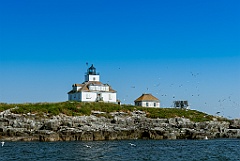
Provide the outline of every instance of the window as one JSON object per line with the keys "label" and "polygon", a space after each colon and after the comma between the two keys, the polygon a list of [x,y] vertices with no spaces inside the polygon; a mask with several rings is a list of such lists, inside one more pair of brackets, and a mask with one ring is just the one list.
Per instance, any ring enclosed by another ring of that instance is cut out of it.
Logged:
{"label": "window", "polygon": [[149,105],[149,103],[146,103],[146,107],[150,106]]}
{"label": "window", "polygon": [[91,99],[91,95],[90,94],[86,94],[86,99]]}
{"label": "window", "polygon": [[112,96],[113,95],[109,94],[109,100],[112,100]]}
{"label": "window", "polygon": [[156,107],[156,103],[154,103],[154,107]]}

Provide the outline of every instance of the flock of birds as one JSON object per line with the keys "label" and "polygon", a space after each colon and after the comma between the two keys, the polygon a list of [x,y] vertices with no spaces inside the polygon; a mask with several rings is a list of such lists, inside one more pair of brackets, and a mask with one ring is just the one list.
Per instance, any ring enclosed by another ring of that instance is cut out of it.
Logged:
{"label": "flock of birds", "polygon": [[[182,88],[184,87],[183,83],[182,83],[178,85],[174,85],[176,84],[172,83],[168,86],[171,88],[172,87],[177,88],[175,87]],[[195,73],[191,72],[191,76],[194,78],[198,78],[196,77],[201,74],[198,73]],[[199,86],[197,86],[201,83],[199,81],[197,82],[198,81],[192,81],[197,84],[196,85],[195,87],[197,90],[199,92]],[[161,83],[158,83],[153,86],[154,88],[155,89],[160,87],[161,85]],[[192,98],[194,96],[200,96],[200,93],[195,94],[191,94]],[[162,98],[163,97],[169,96],[166,92],[165,94],[161,94]],[[136,85],[132,85],[131,87],[132,89],[136,89]],[[161,89],[160,88],[159,92],[155,93],[158,95],[160,93],[161,93]],[[175,98],[177,97],[173,94],[172,96],[169,97]],[[146,91],[150,90],[149,89],[149,87],[146,87]],[[189,79],[187,82],[188,83],[190,83]],[[128,97],[128,95],[124,96],[127,97]],[[158,78],[159,80],[162,78]],[[125,97],[124,100],[126,100]],[[187,90],[186,88],[185,91]]]}
{"label": "flock of birds", "polygon": [[[157,93],[156,91],[156,95],[160,95],[158,94],[163,93],[159,96],[164,97],[168,97],[174,99],[178,98],[177,97],[175,94],[169,95],[169,93],[167,92],[162,91],[162,89],[166,87],[162,86],[161,85],[161,83],[162,82],[158,83],[154,85],[153,86],[155,91],[155,89],[159,89]],[[201,95],[199,91],[199,86],[200,82],[195,80],[197,79],[197,78],[200,74],[201,73],[196,73],[190,72],[190,74],[194,80],[191,82],[194,82],[195,86],[196,89],[198,93],[187,94],[192,97],[196,96],[199,97],[201,96]],[[181,93],[187,93],[185,92],[189,89],[183,89],[184,85],[183,83],[177,84],[179,85],[172,83],[169,84],[171,85],[168,85],[169,88],[182,88],[180,89]],[[124,103],[126,100],[127,102],[128,96],[129,95],[125,95],[125,98],[123,98]],[[133,89],[136,89],[136,85],[133,85],[129,88]],[[150,88],[148,87],[146,87],[146,91],[149,91]],[[189,83],[192,81],[189,80],[185,82]],[[162,80],[160,79],[162,78],[158,78],[159,79],[158,81]],[[160,85],[161,87],[160,89]]]}
{"label": "flock of birds", "polygon": [[[190,72],[187,77],[186,73],[184,78],[183,76],[182,82],[185,79],[185,81],[178,84],[169,82],[167,82],[159,81],[163,78],[158,78],[158,82],[156,83],[151,87],[149,85],[145,88],[147,92],[147,94],[152,87],[152,90],[150,91],[156,91],[155,95],[162,97],[163,100],[168,98],[169,99],[175,100],[179,99],[180,100],[184,97],[190,100],[196,99],[203,100],[202,103],[202,107],[212,107],[211,103],[214,103],[215,103],[215,105],[218,105],[218,109],[216,109],[216,114],[219,115],[224,115],[224,108],[223,106],[227,107],[231,104],[233,106],[232,109],[236,110],[240,107],[240,103],[233,101],[230,94],[223,99],[220,99],[217,103],[217,100],[214,102],[214,100],[210,103],[205,99],[207,98],[201,98],[205,96],[203,96],[201,91],[202,89],[202,85],[200,81],[201,79],[201,74],[198,72]],[[132,102],[132,98],[130,101],[129,93],[123,97],[123,103]],[[136,84],[131,84],[130,89],[134,90],[138,89]],[[166,105],[162,103],[161,104],[161,105],[166,107]],[[177,93],[173,94],[173,92],[174,91]],[[228,116],[226,116],[230,118],[232,117]],[[240,112],[239,115],[240,117]]]}

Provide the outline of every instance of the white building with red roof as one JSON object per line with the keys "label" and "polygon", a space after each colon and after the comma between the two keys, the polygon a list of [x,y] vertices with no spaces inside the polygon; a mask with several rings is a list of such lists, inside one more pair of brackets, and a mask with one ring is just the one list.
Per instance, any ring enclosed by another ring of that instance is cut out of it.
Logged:
{"label": "white building with red roof", "polygon": [[107,102],[116,103],[117,101],[117,92],[111,88],[112,87],[108,84],[104,84],[100,82],[100,77],[99,73],[96,72],[96,68],[92,65],[90,68],[89,67],[85,76],[85,82],[84,82],[81,84],[73,84],[72,86],[72,90],[68,92],[68,100],[70,101],[89,102]]}
{"label": "white building with red roof", "polygon": [[152,95],[153,94],[142,94],[141,96],[134,101],[136,106],[149,107],[160,107],[160,100]]}

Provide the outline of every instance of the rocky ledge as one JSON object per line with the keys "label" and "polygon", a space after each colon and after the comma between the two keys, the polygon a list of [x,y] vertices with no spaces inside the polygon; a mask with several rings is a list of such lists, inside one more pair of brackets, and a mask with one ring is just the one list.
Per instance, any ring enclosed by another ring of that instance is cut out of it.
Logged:
{"label": "rocky ledge", "polygon": [[203,122],[193,122],[186,118],[155,119],[147,118],[145,113],[141,111],[135,111],[130,113],[118,112],[112,112],[110,118],[103,117],[105,113],[97,111],[92,111],[92,115],[88,116],[68,116],[61,114],[57,116],[51,116],[45,115],[40,117],[37,115],[29,113],[27,114],[17,114],[11,113],[11,110],[7,110],[0,113],[0,140],[17,141],[63,141],[86,140],[92,141],[93,140],[110,140],[133,139],[203,139],[210,138],[208,139],[221,138],[240,138],[240,120],[238,119],[227,121],[219,121],[215,120]]}

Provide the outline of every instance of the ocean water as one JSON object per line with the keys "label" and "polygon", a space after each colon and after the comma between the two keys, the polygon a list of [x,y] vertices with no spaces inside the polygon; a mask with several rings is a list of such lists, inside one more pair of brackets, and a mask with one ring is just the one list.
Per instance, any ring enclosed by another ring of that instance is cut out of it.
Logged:
{"label": "ocean water", "polygon": [[154,160],[171,161],[175,160],[184,161],[200,161],[198,160],[207,161],[205,160],[214,161],[235,161],[240,160],[240,139],[218,139],[216,140],[132,140],[110,141],[92,141],[84,142],[86,141],[63,142],[5,142],[4,146],[0,146],[0,160],[25,160],[23,161],[32,160],[71,160],[88,161],[93,160],[110,161],[117,160],[115,161],[126,160],[132,161],[135,160]]}

